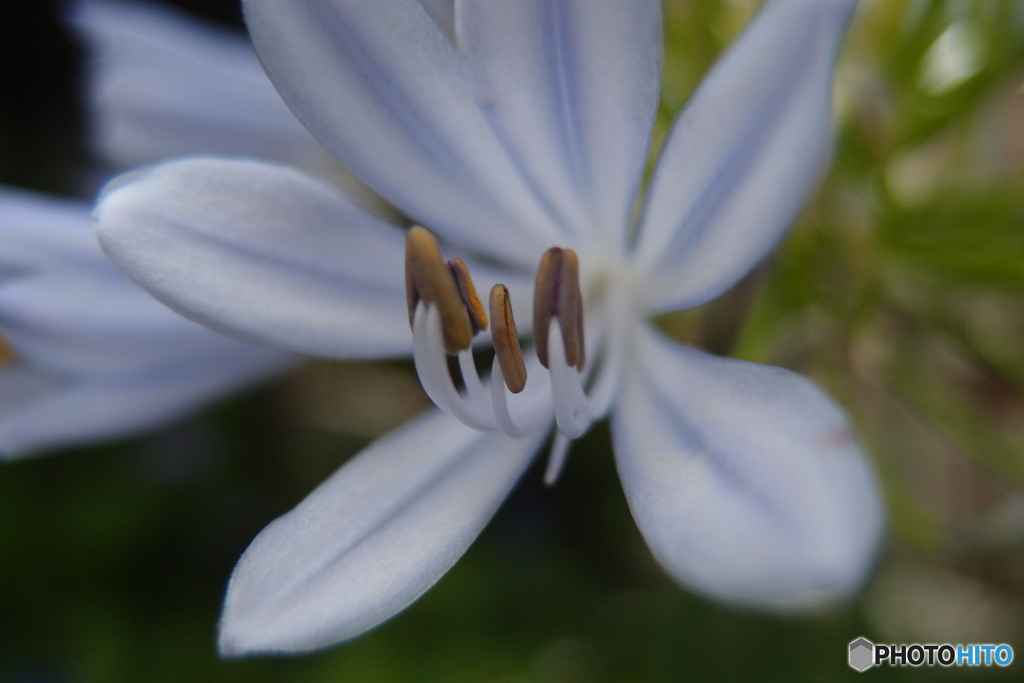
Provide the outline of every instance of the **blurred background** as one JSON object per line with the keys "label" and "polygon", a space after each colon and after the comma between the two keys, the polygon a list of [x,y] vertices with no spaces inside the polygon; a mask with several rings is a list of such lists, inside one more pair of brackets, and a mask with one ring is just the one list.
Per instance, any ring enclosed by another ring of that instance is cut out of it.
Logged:
{"label": "blurred background", "polygon": [[[101,447],[65,451],[0,467],[0,681],[18,683],[136,681],[523,681],[828,680],[857,675],[846,664],[847,643],[860,635],[876,642],[1009,643],[1024,657],[1024,40],[1024,3],[1010,0],[950,1],[864,0],[845,45],[837,77],[838,146],[830,174],[775,257],[713,304],[663,318],[661,326],[677,338],[720,353],[790,367],[815,379],[848,411],[862,445],[876,464],[890,510],[890,537],[870,584],[855,603],[818,615],[789,619],[747,613],[710,603],[679,588],[655,565],[631,518],[617,479],[604,424],[579,441],[556,488],[542,486],[539,460],[477,543],[440,583],[400,616],[353,642],[303,657],[220,660],[215,651],[216,624],[226,580],[238,556],[261,527],[289,509],[359,448],[427,406],[410,364],[319,363],[151,436]],[[0,183],[72,195],[91,164],[81,86],[84,48],[63,24],[61,3],[35,0],[0,5]],[[666,63],[658,139],[713,61],[743,27],[759,3],[752,0],[666,0]],[[1008,669],[873,669],[874,678],[1012,678],[1017,662]],[[241,33],[238,0],[196,0],[171,3]]]}

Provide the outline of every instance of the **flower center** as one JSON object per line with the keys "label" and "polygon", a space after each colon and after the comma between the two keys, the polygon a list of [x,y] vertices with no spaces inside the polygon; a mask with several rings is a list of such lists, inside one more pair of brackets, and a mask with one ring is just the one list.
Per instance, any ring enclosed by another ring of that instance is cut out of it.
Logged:
{"label": "flower center", "polygon": [[[435,404],[466,425],[481,430],[499,430],[516,437],[549,424],[553,415],[557,431],[547,478],[552,481],[558,474],[570,441],[582,435],[593,422],[609,410],[617,380],[621,344],[608,332],[616,327],[608,315],[617,307],[606,300],[616,298],[605,290],[600,297],[603,305],[594,309],[596,321],[584,324],[584,301],[580,283],[580,262],[573,249],[552,247],[541,258],[536,277],[533,300],[532,354],[523,352],[506,284],[494,283],[489,294],[489,318],[480,301],[466,265],[461,260],[444,261],[437,239],[426,229],[416,226],[407,233],[405,266],[407,301],[414,342],[414,360],[422,385]],[[494,354],[489,380],[480,378],[472,352],[473,338],[489,327]],[[598,354],[588,363],[585,337],[596,338]],[[449,367],[449,357],[455,355],[463,387],[459,389]]]}

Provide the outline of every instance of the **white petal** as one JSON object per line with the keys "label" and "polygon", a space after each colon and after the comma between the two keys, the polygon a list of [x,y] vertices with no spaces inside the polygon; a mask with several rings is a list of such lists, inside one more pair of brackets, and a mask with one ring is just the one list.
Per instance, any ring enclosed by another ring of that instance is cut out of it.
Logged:
{"label": "white petal", "polygon": [[332,357],[382,357],[410,353],[411,339],[405,307],[402,231],[359,209],[336,191],[291,169],[257,162],[195,159],[162,164],[112,181],[102,195],[94,216],[102,247],[121,270],[170,307],[213,329],[299,352]]}
{"label": "white petal", "polygon": [[492,118],[519,164],[577,233],[596,232],[615,239],[620,248],[630,221],[636,191],[645,165],[659,96],[662,49],[661,4],[656,0],[620,0],[598,3],[583,0],[530,0],[522,2],[493,2],[489,0],[460,0],[456,4],[458,44],[477,83],[482,107]]}
{"label": "white petal", "polygon": [[157,364],[185,362],[202,355],[210,344],[218,348],[227,342],[244,354],[242,343],[229,342],[168,310],[120,273],[100,250],[91,226],[89,204],[0,188],[0,330],[0,334],[16,351],[19,357],[53,374],[108,375],[145,371]]}
{"label": "white petal", "polygon": [[90,226],[90,206],[83,201],[57,198],[0,185],[0,242],[4,246],[0,253],[0,282],[52,264],[57,260],[72,261],[89,259],[89,254],[102,256]]}
{"label": "white petal", "polygon": [[301,164],[306,167],[322,166],[329,156],[290,112],[263,71],[248,40],[243,35],[200,22],[172,8],[150,4],[99,0],[78,0],[69,18],[87,44],[89,57],[87,87],[94,149],[115,166],[133,166],[172,156],[201,153],[256,156]]}
{"label": "white petal", "polygon": [[715,67],[676,120],[658,160],[640,230],[637,257],[640,268],[650,272],[647,297],[651,310],[671,310],[695,306],[714,298],[738,280],[772,248],[796,216],[825,165],[832,146],[830,106],[832,67],[856,0],[774,0],[766,4],[743,35]]}
{"label": "white petal", "polygon": [[344,466],[288,514],[273,522],[255,539],[240,560],[229,585],[221,628],[220,651],[232,655],[261,651],[298,651],[316,648],[356,636],[398,613],[428,589],[456,562],[488,522],[528,464],[547,430],[516,440],[499,433],[475,432],[436,410],[376,442]]}
{"label": "white petal", "polygon": [[219,396],[277,372],[294,362],[289,356],[229,340],[173,313],[117,271],[99,248],[90,221],[89,204],[0,188],[0,337],[15,349],[16,363],[0,369],[0,452],[5,457],[17,457],[51,448],[128,435],[172,421]]}
{"label": "white petal", "polygon": [[134,435],[163,426],[197,411],[212,401],[282,371],[295,361],[282,354],[237,343],[198,328],[210,338],[204,346],[193,345],[191,357],[153,365],[129,374],[106,374],[60,378],[21,363],[0,370],[0,459],[17,459],[56,448],[89,444]]}
{"label": "white petal", "polygon": [[647,328],[638,335],[633,375],[629,376],[612,422],[617,464],[633,516],[656,558],[676,580],[714,598],[752,606],[791,610],[845,597],[861,586],[876,554],[884,521],[880,500],[871,468],[857,446],[841,411],[810,382],[787,370],[714,356],[670,342]]}
{"label": "white petal", "polygon": [[454,37],[454,0],[420,0],[421,3],[440,28],[451,37]]}
{"label": "white petal", "polygon": [[[56,261],[49,270],[0,284],[0,334],[16,351],[18,355],[52,372],[97,375],[142,369],[153,363],[187,359],[203,352],[204,345],[220,336],[170,311],[121,274],[108,262],[96,269],[71,267]],[[231,341],[238,349],[247,345]],[[103,258],[97,247],[97,257]]]}
{"label": "white petal", "polygon": [[558,239],[559,229],[522,178],[477,105],[455,48],[417,0],[352,0],[312,1],[246,0],[246,20],[264,67],[284,98],[307,127],[357,176],[418,222],[451,240],[499,258],[535,267],[539,254]]}

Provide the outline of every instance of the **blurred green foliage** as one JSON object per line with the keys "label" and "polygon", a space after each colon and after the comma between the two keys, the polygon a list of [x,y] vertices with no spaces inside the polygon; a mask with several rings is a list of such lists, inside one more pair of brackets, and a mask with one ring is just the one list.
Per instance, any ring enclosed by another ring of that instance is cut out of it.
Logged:
{"label": "blurred green foliage", "polygon": [[[547,490],[533,469],[474,548],[437,586],[404,613],[352,643],[304,657],[221,660],[214,646],[219,603],[233,563],[257,531],[285,511],[371,437],[338,420],[333,426],[308,404],[332,400],[309,388],[338,372],[323,365],[147,439],[5,466],[0,478],[0,682],[189,681],[520,681],[831,680],[858,675],[846,666],[846,643],[860,635],[882,642],[1009,642],[1023,655],[1024,485],[1024,5],[1011,0],[957,1],[865,0],[850,33],[837,78],[838,145],[829,177],[775,258],[717,302],[660,321],[676,337],[722,353],[790,367],[814,377],[849,410],[862,443],[876,461],[891,509],[892,536],[875,580],[858,603],[821,615],[790,620],[745,613],[709,603],[677,587],[656,567],[633,524],[616,478],[605,428],[598,428],[577,444],[559,486]],[[666,0],[666,69],[658,139],[716,57],[741,29],[758,4],[748,0]],[[65,187],[44,158],[23,171],[4,167],[5,180],[44,188]],[[875,678],[922,680],[934,670],[873,669]],[[394,375],[411,378],[408,365],[375,368],[363,382]],[[941,671],[948,677],[1012,677],[1012,671]],[[358,382],[341,379],[336,394],[359,394]],[[12,118],[6,116],[0,138],[12,141]]]}

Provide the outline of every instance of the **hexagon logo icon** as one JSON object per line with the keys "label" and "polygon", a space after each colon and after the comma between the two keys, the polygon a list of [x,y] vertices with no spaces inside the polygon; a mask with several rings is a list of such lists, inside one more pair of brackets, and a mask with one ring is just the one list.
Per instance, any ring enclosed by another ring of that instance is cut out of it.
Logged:
{"label": "hexagon logo icon", "polygon": [[849,657],[848,662],[850,667],[861,673],[874,665],[873,658],[874,644],[863,637],[860,637],[849,643]]}

